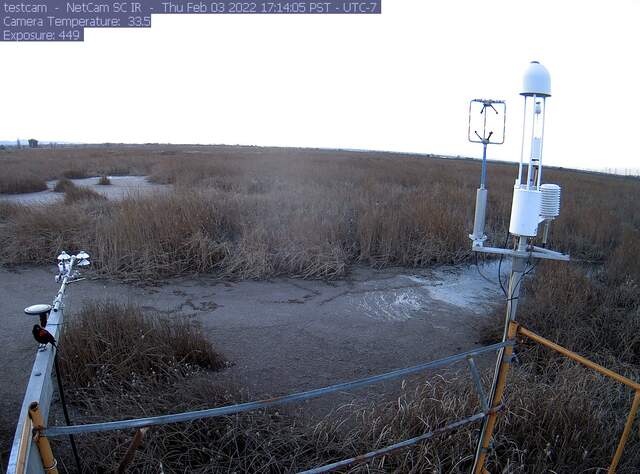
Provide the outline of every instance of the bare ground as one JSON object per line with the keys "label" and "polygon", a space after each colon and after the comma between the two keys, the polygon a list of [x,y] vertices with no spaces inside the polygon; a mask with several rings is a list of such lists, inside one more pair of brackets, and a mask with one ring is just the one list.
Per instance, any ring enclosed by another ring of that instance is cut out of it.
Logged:
{"label": "bare ground", "polygon": [[[348,278],[337,282],[309,281],[282,278],[269,281],[225,282],[205,276],[173,279],[158,285],[136,286],[105,280],[87,280],[69,285],[66,297],[66,318],[73,318],[73,310],[88,300],[115,298],[135,302],[144,308],[182,317],[193,317],[199,321],[217,348],[233,365],[212,377],[237,384],[252,397],[276,396],[295,391],[310,389],[436,359],[478,346],[478,324],[501,299],[499,287],[480,277],[474,268],[405,269],[401,268],[381,270],[360,267],[354,269]],[[0,439],[5,460],[36,347],[29,330],[35,322],[23,314],[23,308],[31,304],[50,301],[57,291],[53,268],[23,268],[15,270],[0,269],[0,297],[3,301],[0,349],[2,368],[0,375]],[[485,266],[484,272],[495,277],[495,264]],[[368,390],[367,397],[376,392]]]}

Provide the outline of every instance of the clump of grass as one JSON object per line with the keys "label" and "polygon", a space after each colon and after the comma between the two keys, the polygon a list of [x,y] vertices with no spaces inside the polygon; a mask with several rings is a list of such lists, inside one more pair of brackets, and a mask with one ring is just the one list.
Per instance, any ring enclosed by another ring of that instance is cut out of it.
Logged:
{"label": "clump of grass", "polygon": [[70,179],[62,178],[56,184],[54,188],[54,192],[60,192],[64,193],[64,202],[66,205],[79,204],[90,202],[97,204],[108,201],[106,197],[94,190],[88,187],[75,185]]}
{"label": "clump of grass", "polygon": [[44,179],[42,179],[35,175],[30,173],[17,173],[13,174],[4,172],[0,176],[0,193],[5,194],[17,194],[43,191],[47,189],[47,185]]}
{"label": "clump of grass", "polygon": [[[160,194],[156,196],[130,197],[122,201],[109,213],[96,220],[95,253],[97,260],[103,262],[98,270],[110,273],[129,272],[133,275],[148,277],[177,274],[188,272],[204,272],[213,270],[227,254],[228,242],[228,233],[231,229],[227,216],[220,212],[219,205],[197,193],[187,191],[171,195]],[[120,261],[109,261],[113,248],[122,246],[125,250]]]}
{"label": "clump of grass", "polygon": [[615,285],[636,288],[640,285],[640,265],[637,264],[640,262],[640,228],[627,225],[625,225],[622,231],[619,245],[615,248],[610,257],[606,267],[606,275],[607,281]]}
{"label": "clump of grass", "polygon": [[100,185],[110,185],[112,184],[110,178],[107,176],[105,175],[101,175],[99,179],[97,184]]}
{"label": "clump of grass", "polygon": [[64,204],[71,204],[90,201],[105,201],[108,199],[106,197],[90,188],[82,186],[74,186],[66,189],[65,191]]}
{"label": "clump of grass", "polygon": [[72,188],[76,187],[74,183],[69,179],[65,178],[60,178],[56,183],[53,189],[54,192],[63,193]]}
{"label": "clump of grass", "polygon": [[69,179],[81,179],[90,177],[90,175],[85,167],[72,167],[74,168],[69,168],[62,171],[62,177]]}
{"label": "clump of grass", "polygon": [[[81,249],[84,244],[88,245],[91,239],[87,237],[87,232],[94,218],[93,214],[79,204],[68,206],[62,203],[55,203],[47,206],[33,205],[13,205],[5,208],[5,219],[0,229],[0,259],[8,265],[22,263],[37,264],[51,264],[51,256],[59,254],[61,250],[70,248]],[[60,216],[66,217],[61,220]]]}
{"label": "clump of grass", "polygon": [[0,201],[0,223],[10,218],[18,215],[22,211],[23,206],[13,203],[4,201]]}
{"label": "clump of grass", "polygon": [[138,307],[110,302],[93,302],[88,304],[68,323],[62,343],[64,347],[63,365],[76,386],[96,386],[100,385],[130,387],[134,377],[162,381],[181,373],[202,369],[217,370],[225,366],[225,360],[214,348],[194,322],[184,318],[169,318],[154,314],[144,314]]}

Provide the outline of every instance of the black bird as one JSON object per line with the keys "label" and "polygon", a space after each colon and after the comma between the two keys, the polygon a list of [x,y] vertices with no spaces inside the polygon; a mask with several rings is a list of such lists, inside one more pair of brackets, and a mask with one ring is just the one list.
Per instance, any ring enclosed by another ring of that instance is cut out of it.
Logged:
{"label": "black bird", "polygon": [[46,345],[50,343],[52,346],[57,347],[56,340],[52,334],[41,326],[37,324],[33,326],[32,333],[36,341],[46,347]]}

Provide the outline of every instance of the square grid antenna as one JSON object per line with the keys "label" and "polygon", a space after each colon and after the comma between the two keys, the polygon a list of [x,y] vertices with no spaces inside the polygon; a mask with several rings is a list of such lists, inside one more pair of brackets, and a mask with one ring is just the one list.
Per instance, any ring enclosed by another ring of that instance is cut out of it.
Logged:
{"label": "square grid antenna", "polygon": [[476,196],[476,208],[474,220],[474,231],[469,236],[476,246],[482,246],[487,237],[484,233],[484,228],[487,200],[486,178],[487,174],[487,145],[492,144],[499,145],[504,143],[506,122],[506,104],[504,100],[486,99],[474,99],[470,101],[469,110],[468,140],[473,143],[481,143],[483,147],[482,163],[480,184]]}
{"label": "square grid antenna", "polygon": [[473,143],[492,144],[503,144],[505,139],[506,117],[506,104],[504,100],[486,99],[474,99],[470,101],[469,112],[468,140]]}

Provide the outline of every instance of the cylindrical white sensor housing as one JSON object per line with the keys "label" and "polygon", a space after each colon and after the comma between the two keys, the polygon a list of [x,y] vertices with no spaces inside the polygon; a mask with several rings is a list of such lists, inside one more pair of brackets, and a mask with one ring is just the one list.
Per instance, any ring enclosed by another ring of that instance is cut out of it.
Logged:
{"label": "cylindrical white sensor housing", "polygon": [[542,193],[538,190],[534,189],[528,189],[515,186],[514,190],[509,231],[512,234],[520,236],[535,237],[537,234],[540,214]]}

